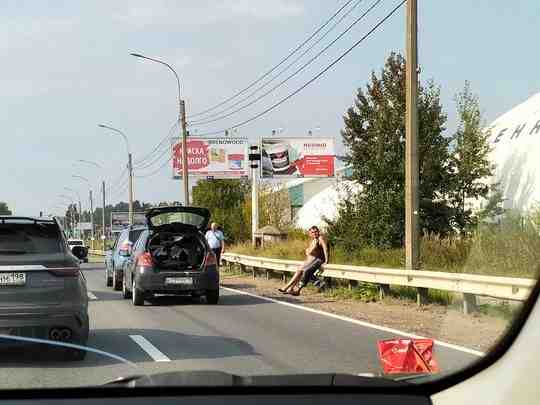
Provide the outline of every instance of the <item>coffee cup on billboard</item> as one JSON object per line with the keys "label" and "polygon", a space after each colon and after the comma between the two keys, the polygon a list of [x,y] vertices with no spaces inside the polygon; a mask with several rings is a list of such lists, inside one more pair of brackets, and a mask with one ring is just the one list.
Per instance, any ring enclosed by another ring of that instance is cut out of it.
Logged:
{"label": "coffee cup on billboard", "polygon": [[289,156],[290,144],[282,142],[284,143],[277,143],[269,146],[265,149],[271,162],[272,170],[276,173],[284,173],[288,171],[291,165]]}

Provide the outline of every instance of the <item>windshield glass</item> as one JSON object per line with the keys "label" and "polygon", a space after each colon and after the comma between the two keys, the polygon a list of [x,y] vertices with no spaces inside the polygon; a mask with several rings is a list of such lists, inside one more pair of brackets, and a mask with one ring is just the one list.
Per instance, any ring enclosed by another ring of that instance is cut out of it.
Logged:
{"label": "windshield glass", "polygon": [[192,225],[198,227],[205,223],[208,220],[203,216],[199,215],[195,213],[183,212],[164,212],[151,217],[150,222],[152,226],[157,227],[163,225],[177,223]]}
{"label": "windshield glass", "polygon": [[[540,263],[540,53],[537,49],[540,1],[265,0],[33,2],[22,0],[2,3],[0,18],[0,128],[0,389],[99,386],[119,377],[181,371],[218,371],[241,376],[334,373],[372,375],[393,379],[417,373],[437,379],[464,369],[490,354],[517,320],[537,282]],[[35,338],[84,346],[114,355],[47,348],[45,343],[12,344],[9,336]]]}

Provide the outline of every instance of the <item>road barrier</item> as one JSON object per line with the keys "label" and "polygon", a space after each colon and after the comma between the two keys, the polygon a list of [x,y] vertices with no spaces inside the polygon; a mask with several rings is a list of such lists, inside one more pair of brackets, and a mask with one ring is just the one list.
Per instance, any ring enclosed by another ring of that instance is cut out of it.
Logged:
{"label": "road barrier", "polygon": [[[381,298],[388,293],[390,285],[413,287],[417,289],[417,301],[419,305],[427,301],[428,289],[434,289],[463,294],[463,312],[468,313],[476,311],[477,296],[484,296],[507,300],[520,301],[526,300],[537,280],[525,278],[515,278],[458,273],[453,273],[417,270],[394,269],[333,264],[323,266],[323,278],[347,280],[354,282],[365,282],[378,284]],[[238,264],[244,272],[250,267],[254,278],[256,273],[264,271],[268,277],[270,272],[278,272],[283,274],[296,272],[303,262],[298,261],[249,256],[232,253],[225,253],[222,258],[226,265]],[[100,250],[90,250],[88,254],[96,256],[105,256],[104,252]]]}
{"label": "road barrier", "polygon": [[[526,300],[537,280],[524,278],[515,278],[429,271],[379,268],[374,267],[328,264],[323,267],[323,277],[353,281],[378,284],[381,297],[388,293],[390,285],[413,287],[417,288],[417,301],[420,305],[427,301],[428,289],[434,289],[463,294],[463,309],[465,313],[475,312],[476,308],[476,296],[487,296],[506,300],[521,301]],[[244,272],[247,266],[252,269],[253,277],[259,271],[269,271],[279,272],[283,274],[295,272],[303,262],[299,261],[286,260],[249,256],[232,253],[226,253],[222,257],[227,265],[238,264]]]}

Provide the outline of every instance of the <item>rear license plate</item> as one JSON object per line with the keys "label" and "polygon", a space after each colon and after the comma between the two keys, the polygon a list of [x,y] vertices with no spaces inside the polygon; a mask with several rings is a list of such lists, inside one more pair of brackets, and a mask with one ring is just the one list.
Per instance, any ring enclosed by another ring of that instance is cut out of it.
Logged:
{"label": "rear license plate", "polygon": [[166,277],[165,280],[165,284],[184,285],[192,285],[194,280],[190,277]]}
{"label": "rear license plate", "polygon": [[24,273],[0,273],[0,286],[18,286],[25,285],[26,281],[26,274]]}

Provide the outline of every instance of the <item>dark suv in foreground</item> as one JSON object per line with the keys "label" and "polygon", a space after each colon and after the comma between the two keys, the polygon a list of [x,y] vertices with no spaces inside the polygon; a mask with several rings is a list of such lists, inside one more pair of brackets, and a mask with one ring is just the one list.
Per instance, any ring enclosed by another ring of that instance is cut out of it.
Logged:
{"label": "dark suv in foreground", "polygon": [[[54,219],[27,217],[0,216],[0,333],[12,335],[38,338],[86,345],[89,332],[88,301],[86,282],[79,268],[79,262],[85,252],[77,247],[69,248],[60,224]],[[72,360],[82,360],[86,352],[66,348],[64,358]],[[8,341],[0,339],[0,347]]]}
{"label": "dark suv in foreground", "polygon": [[210,304],[217,304],[219,297],[219,273],[215,255],[209,247],[203,233],[206,229],[210,218],[210,213],[206,208],[173,206],[155,208],[146,212],[148,229],[143,232],[134,245],[132,254],[124,265],[123,278],[123,294],[125,299],[131,297],[134,305],[143,305],[145,299],[150,297],[154,294],[188,294],[206,297],[206,301]]}

